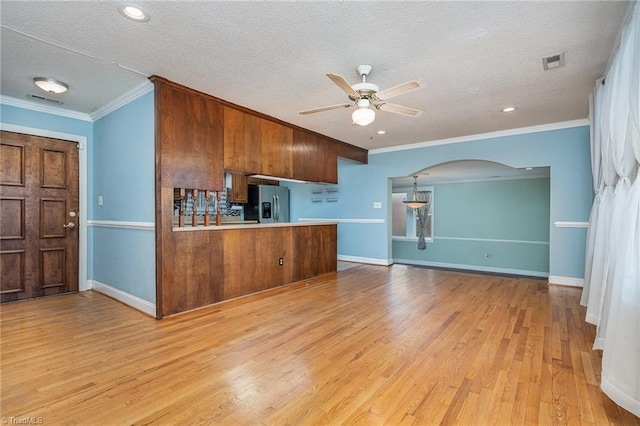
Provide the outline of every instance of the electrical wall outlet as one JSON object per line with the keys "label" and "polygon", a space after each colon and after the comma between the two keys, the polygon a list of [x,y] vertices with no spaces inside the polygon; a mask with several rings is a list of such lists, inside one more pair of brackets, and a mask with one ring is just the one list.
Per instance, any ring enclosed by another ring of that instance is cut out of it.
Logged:
{"label": "electrical wall outlet", "polygon": [[97,201],[99,206],[102,206],[104,203],[104,197],[101,195],[99,195]]}
{"label": "electrical wall outlet", "polygon": [[373,202],[373,207],[374,209],[378,209],[382,208],[382,202]]}
{"label": "electrical wall outlet", "polygon": [[283,259],[284,258],[279,258],[279,265],[282,266],[283,266],[283,262],[284,264]]}

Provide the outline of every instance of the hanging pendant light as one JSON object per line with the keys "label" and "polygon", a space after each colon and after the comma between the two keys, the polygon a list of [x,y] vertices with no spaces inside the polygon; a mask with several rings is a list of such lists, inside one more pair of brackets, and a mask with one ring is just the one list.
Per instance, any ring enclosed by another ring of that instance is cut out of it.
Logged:
{"label": "hanging pendant light", "polygon": [[417,175],[413,175],[414,180],[413,189],[412,199],[403,201],[408,207],[415,209],[421,208],[427,204],[427,200],[420,200],[417,198],[418,194],[417,187]]}

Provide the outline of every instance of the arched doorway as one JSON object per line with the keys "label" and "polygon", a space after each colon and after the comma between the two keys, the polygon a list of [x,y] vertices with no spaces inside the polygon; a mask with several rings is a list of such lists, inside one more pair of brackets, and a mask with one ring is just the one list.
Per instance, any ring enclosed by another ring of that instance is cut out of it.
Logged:
{"label": "arched doorway", "polygon": [[540,277],[549,277],[550,187],[550,168],[546,167],[517,169],[500,163],[477,160],[462,160],[438,164],[416,172],[418,179],[418,191],[430,191],[432,195],[426,250],[418,250],[415,220],[415,212],[400,204],[402,197],[411,197],[413,181],[411,176],[391,178],[392,204],[392,258],[395,263]]}

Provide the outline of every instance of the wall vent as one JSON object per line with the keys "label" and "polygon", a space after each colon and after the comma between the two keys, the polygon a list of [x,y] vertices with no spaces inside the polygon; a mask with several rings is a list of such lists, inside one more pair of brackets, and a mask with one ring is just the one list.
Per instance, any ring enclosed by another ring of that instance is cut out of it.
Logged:
{"label": "wall vent", "polygon": [[55,99],[45,97],[30,93],[26,95],[28,96],[26,97],[33,99],[43,102],[48,103],[59,105],[63,105],[63,102]]}
{"label": "wall vent", "polygon": [[543,66],[544,70],[548,70],[563,67],[565,62],[565,53],[563,52],[544,57],[542,58]]}

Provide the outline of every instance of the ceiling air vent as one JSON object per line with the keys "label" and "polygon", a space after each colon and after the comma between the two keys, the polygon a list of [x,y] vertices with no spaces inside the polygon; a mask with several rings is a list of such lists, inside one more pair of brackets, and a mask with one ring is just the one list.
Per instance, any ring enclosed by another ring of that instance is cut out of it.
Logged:
{"label": "ceiling air vent", "polygon": [[45,97],[30,93],[26,95],[29,98],[44,102],[58,105],[62,105],[63,103],[64,102],[54,99]]}
{"label": "ceiling air vent", "polygon": [[565,62],[565,54],[566,53],[562,52],[542,58],[543,66],[544,70],[548,70],[563,67]]}

